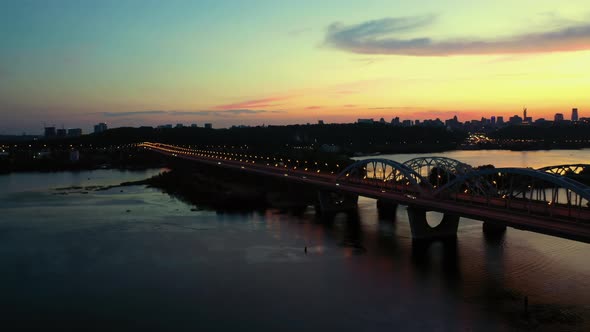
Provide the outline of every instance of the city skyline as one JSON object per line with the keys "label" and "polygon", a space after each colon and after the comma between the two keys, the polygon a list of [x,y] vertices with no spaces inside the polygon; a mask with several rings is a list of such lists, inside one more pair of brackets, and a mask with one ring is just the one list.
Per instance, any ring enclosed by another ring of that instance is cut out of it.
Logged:
{"label": "city skyline", "polygon": [[88,133],[95,123],[106,122],[111,127],[186,123],[212,123],[216,126],[313,123],[320,119],[329,122],[353,122],[358,118],[450,119],[456,114],[462,121],[493,116],[513,117],[524,104],[536,118],[553,119],[554,113],[564,113],[568,119],[572,108],[578,108],[582,115],[590,106],[585,89],[590,83],[590,70],[585,64],[590,54],[590,11],[584,1],[570,1],[557,7],[553,1],[536,1],[534,8],[522,1],[471,5],[468,1],[448,1],[444,3],[400,1],[394,5],[386,1],[356,2],[324,2],[320,7],[311,2],[181,2],[122,1],[81,2],[59,1],[48,3],[4,0],[0,6],[0,33],[3,51],[0,55],[0,134],[41,133],[43,124],[79,128]]}
{"label": "city skyline", "polygon": [[[318,119],[316,123],[294,124],[297,125],[304,125],[317,124],[322,125],[337,124],[383,124],[406,127],[409,126],[432,126],[443,125],[455,129],[463,125],[468,126],[462,129],[471,130],[483,126],[489,129],[498,128],[511,125],[539,125],[543,126],[554,123],[577,123],[580,121],[587,124],[590,119],[589,117],[580,117],[577,108],[572,108],[569,120],[563,113],[555,113],[552,118],[537,118],[527,115],[528,110],[525,106],[522,118],[517,114],[505,117],[501,115],[493,115],[488,118],[484,116],[476,119],[467,120],[463,121],[456,115],[448,119],[415,119],[401,118],[397,116],[392,117],[390,121],[382,117],[378,119],[372,118],[359,118],[354,121],[350,122],[333,123]],[[53,125],[49,126],[44,126],[44,134],[40,136],[53,138],[79,136],[83,134],[92,133],[96,134],[108,130],[108,124],[103,122],[93,125],[91,130],[85,131],[80,128],[66,128],[62,124],[62,129]],[[198,123],[169,123],[154,125],[155,126],[142,124],[133,127],[145,127],[161,129],[184,128],[195,128],[202,127],[211,129],[215,127],[212,122]],[[220,128],[247,127],[254,127],[265,126],[265,123],[254,125],[237,124]],[[21,133],[30,135],[35,133]]]}

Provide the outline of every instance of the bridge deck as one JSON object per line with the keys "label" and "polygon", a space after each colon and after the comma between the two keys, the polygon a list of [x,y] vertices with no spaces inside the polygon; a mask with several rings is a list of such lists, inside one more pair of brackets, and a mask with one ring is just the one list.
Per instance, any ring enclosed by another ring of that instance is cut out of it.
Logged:
{"label": "bridge deck", "polygon": [[590,243],[590,209],[586,208],[576,209],[555,203],[549,210],[546,202],[533,202],[525,200],[495,198],[491,199],[458,193],[445,198],[433,197],[430,193],[418,192],[410,186],[384,184],[369,180],[345,181],[337,182],[337,175],[287,168],[283,166],[268,165],[264,163],[248,162],[212,157],[200,156],[190,150],[146,143],[139,146],[168,156],[196,162],[207,165],[237,170],[263,176],[268,176],[290,182],[306,184],[322,189],[359,195],[432,211],[454,214],[478,220],[496,223],[513,227]]}

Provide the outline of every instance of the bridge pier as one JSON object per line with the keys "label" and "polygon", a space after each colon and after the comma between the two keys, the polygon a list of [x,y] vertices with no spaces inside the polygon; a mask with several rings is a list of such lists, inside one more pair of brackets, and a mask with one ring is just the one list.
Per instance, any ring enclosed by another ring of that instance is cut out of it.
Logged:
{"label": "bridge pier", "polygon": [[383,217],[394,216],[395,216],[397,209],[398,205],[396,202],[382,199],[377,199],[377,203],[376,204],[378,212],[379,215]]}
{"label": "bridge pier", "polygon": [[318,198],[316,207],[316,211],[323,213],[327,213],[348,212],[353,211],[357,209],[358,199],[358,195],[352,194],[348,194],[336,192],[324,191],[318,191]]}
{"label": "bridge pier", "polygon": [[507,228],[505,225],[494,223],[488,221],[484,221],[483,224],[482,229],[483,227],[483,232],[490,235],[500,235],[505,233]]}
{"label": "bridge pier", "polygon": [[428,224],[425,209],[417,208],[408,206],[407,210],[413,240],[439,239],[443,238],[456,237],[460,217],[456,215],[445,213],[443,218],[439,225],[432,227]]}

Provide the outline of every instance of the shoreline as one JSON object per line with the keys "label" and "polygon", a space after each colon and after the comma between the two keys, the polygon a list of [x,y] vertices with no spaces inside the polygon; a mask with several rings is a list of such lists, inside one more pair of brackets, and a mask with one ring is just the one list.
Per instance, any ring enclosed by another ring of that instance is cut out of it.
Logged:
{"label": "shoreline", "polygon": [[[0,166],[0,175],[7,175],[13,173],[48,173],[71,172],[78,172],[103,170],[139,171],[157,168],[164,168],[170,166],[165,162],[161,161],[154,163],[132,163],[124,165],[113,163],[90,164],[88,163],[53,163],[55,164],[47,163],[40,164],[37,160],[34,164],[32,163],[23,168],[16,168],[2,169]],[[423,154],[437,154],[459,151],[507,151],[514,152],[557,151],[570,150],[575,151],[588,150],[590,147],[566,148],[551,148],[547,149],[539,148],[515,149],[506,149],[494,147],[488,148],[478,148],[474,149],[468,148],[463,148],[440,150],[412,150],[391,152],[387,151],[379,152],[368,152],[364,153],[358,152],[348,155],[351,160],[356,160],[356,158],[374,157],[378,158],[385,155]]]}

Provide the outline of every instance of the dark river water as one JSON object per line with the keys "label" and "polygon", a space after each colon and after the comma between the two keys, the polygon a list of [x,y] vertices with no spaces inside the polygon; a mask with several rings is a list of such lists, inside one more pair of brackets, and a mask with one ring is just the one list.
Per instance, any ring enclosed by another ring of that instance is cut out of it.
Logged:
{"label": "dark river water", "polygon": [[[296,215],[272,209],[241,213],[201,209],[156,190],[142,186],[120,187],[98,192],[84,187],[138,180],[157,174],[160,170],[133,172],[100,170],[87,172],[9,174],[0,176],[0,319],[2,325],[25,329],[127,330],[132,329],[179,331],[392,331],[396,330],[479,331],[542,330],[590,331],[590,245],[510,228],[500,237],[484,236],[480,221],[461,219],[457,240],[413,244],[404,206],[399,208],[396,216],[379,216],[373,199],[360,198],[358,213],[338,215],[328,220],[319,218],[311,207],[302,214]],[[537,166],[590,160],[590,150],[577,151],[513,152],[460,151],[443,154],[475,165],[492,163],[498,166]],[[529,319],[523,318],[523,300],[527,295],[529,303]],[[415,155],[387,156],[403,162]]]}

